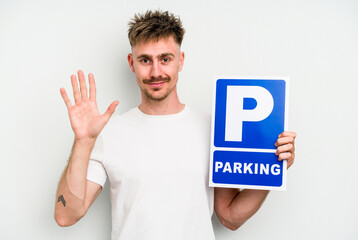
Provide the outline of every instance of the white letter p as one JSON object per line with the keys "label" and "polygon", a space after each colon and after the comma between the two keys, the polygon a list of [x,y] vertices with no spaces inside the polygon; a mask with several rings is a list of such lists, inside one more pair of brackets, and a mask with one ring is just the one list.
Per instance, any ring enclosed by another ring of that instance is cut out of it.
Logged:
{"label": "white letter p", "polygon": [[[256,86],[227,86],[227,94],[226,117],[225,141],[242,141],[242,130],[244,121],[261,121],[268,117],[271,113],[273,109],[274,103],[273,98],[270,92],[266,89],[262,87]],[[244,98],[252,98],[256,100],[257,106],[253,109],[244,109]]]}

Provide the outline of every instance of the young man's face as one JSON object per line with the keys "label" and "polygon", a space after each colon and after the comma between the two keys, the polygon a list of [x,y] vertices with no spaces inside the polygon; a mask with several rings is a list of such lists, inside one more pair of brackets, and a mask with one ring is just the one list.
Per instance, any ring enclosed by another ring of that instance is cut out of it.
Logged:
{"label": "young man's face", "polygon": [[178,72],[180,72],[182,68],[184,60],[184,53],[180,52],[180,46],[175,41],[171,35],[170,37],[161,39],[157,41],[141,42],[135,45],[132,50],[132,54],[127,55],[130,68],[136,75],[137,83],[141,90],[142,98],[147,98],[147,100],[162,101],[172,94],[176,90],[176,86],[178,79]]}

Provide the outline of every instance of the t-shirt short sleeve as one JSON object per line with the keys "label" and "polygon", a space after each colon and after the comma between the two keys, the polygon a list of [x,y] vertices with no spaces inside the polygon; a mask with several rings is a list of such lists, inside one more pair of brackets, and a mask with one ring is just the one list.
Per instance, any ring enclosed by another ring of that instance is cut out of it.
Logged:
{"label": "t-shirt short sleeve", "polygon": [[100,134],[97,138],[97,139],[91,154],[90,157],[87,173],[87,180],[94,182],[102,186],[103,187],[106,181],[107,177],[107,176],[105,168],[103,164],[104,156],[104,148],[103,139],[101,135]]}

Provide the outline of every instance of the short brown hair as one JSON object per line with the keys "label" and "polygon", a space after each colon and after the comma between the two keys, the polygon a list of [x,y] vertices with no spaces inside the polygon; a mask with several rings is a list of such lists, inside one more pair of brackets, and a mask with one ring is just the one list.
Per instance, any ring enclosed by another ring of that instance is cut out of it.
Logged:
{"label": "short brown hair", "polygon": [[144,14],[135,14],[134,18],[132,18],[128,25],[129,25],[128,36],[130,44],[133,48],[137,43],[142,41],[146,42],[151,40],[155,40],[157,41],[162,38],[166,38],[172,36],[174,37],[175,42],[181,45],[185,31],[183,27],[182,28],[182,23],[179,17],[167,11],[163,12],[159,10],[153,12],[149,10]]}

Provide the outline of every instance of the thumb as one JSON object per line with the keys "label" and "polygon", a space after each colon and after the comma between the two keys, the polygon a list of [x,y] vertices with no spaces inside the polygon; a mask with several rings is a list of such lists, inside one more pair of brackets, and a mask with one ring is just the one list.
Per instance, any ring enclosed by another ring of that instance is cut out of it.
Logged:
{"label": "thumb", "polygon": [[110,118],[114,112],[116,108],[119,103],[119,101],[115,101],[113,102],[112,102],[106,111],[103,115],[103,116],[105,120],[105,122],[108,122]]}

